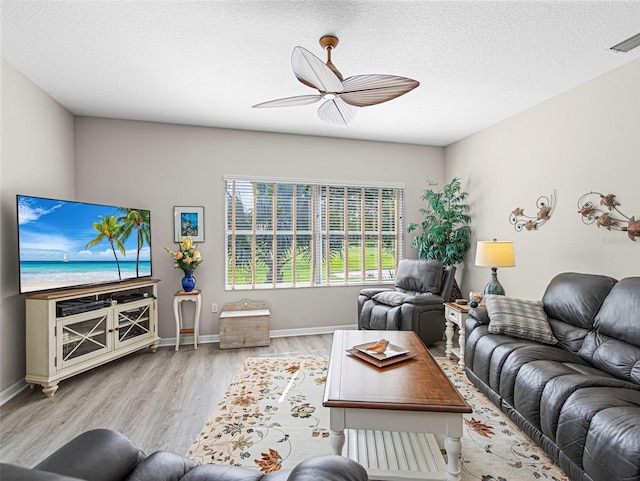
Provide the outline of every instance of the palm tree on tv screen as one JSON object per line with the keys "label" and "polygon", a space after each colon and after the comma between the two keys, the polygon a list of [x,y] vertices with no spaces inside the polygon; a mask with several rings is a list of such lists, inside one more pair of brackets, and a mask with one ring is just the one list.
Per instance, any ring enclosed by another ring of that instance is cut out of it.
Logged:
{"label": "palm tree on tv screen", "polygon": [[117,266],[119,280],[122,280],[119,261],[115,250],[116,246],[123,256],[127,254],[125,248],[120,238],[121,226],[117,221],[114,215],[108,216],[99,216],[99,222],[94,222],[93,227],[99,234],[85,246],[89,248],[98,244],[106,239],[110,244]]}
{"label": "palm tree on tv screen", "polygon": [[117,210],[124,214],[117,219],[121,226],[120,238],[123,244],[129,238],[134,230],[136,231],[137,244],[136,267],[136,277],[139,277],[139,271],[140,253],[145,242],[150,246],[150,211],[146,210],[141,210],[126,208],[121,208]]}

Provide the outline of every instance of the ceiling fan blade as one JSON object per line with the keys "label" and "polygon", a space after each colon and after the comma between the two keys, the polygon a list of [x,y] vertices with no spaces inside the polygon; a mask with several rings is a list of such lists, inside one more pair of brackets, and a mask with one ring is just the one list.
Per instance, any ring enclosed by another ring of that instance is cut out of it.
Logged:
{"label": "ceiling fan blade", "polygon": [[328,100],[319,107],[318,112],[318,116],[324,121],[341,126],[347,126],[352,122],[355,117],[357,112],[357,108],[344,102],[339,97],[332,100]]}
{"label": "ceiling fan blade", "polygon": [[320,95],[303,95],[301,96],[297,96],[278,99],[257,104],[251,107],[256,108],[286,107],[293,106],[305,105],[314,103],[320,100],[323,97]]}
{"label": "ceiling fan blade", "polygon": [[334,93],[343,91],[343,87],[342,83],[335,74],[324,62],[307,50],[299,46],[294,48],[291,59],[292,67],[294,74],[300,82],[321,92],[330,92]]}
{"label": "ceiling fan blade", "polygon": [[414,89],[420,85],[418,81],[404,77],[391,75],[374,74],[370,75],[360,75],[349,77],[343,81],[344,90],[339,93],[339,97],[347,103],[355,106],[362,107],[374,105],[388,101],[398,97]]}

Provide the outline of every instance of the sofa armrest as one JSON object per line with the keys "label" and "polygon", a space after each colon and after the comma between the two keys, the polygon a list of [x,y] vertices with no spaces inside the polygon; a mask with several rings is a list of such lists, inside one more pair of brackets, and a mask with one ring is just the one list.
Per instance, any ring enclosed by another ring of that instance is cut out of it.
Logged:
{"label": "sofa armrest", "polygon": [[408,296],[403,300],[403,304],[411,304],[417,306],[440,306],[444,311],[444,300],[441,296],[433,294],[427,294],[429,295],[424,295]]}
{"label": "sofa armrest", "polygon": [[365,288],[360,291],[360,295],[369,298],[369,299],[381,292],[390,291],[394,289],[386,288]]}
{"label": "sofa armrest", "polygon": [[166,451],[156,451],[140,462],[127,477],[125,481],[170,481],[179,480],[187,473],[200,464],[193,460],[172,452]]}
{"label": "sofa armrest", "polygon": [[327,455],[308,458],[299,463],[291,472],[287,481],[316,481],[320,480],[343,481],[366,481],[369,479],[365,468],[357,462],[345,457],[337,455]]}
{"label": "sofa armrest", "polygon": [[478,324],[489,325],[490,319],[486,307],[478,307],[470,310],[468,316],[478,322]]}
{"label": "sofa armrest", "polygon": [[95,481],[110,481],[124,479],[145,456],[135,445],[132,441],[122,434],[108,429],[95,429],[83,433],[70,441],[34,467],[35,470],[48,472],[66,476]]}
{"label": "sofa armrest", "polygon": [[86,481],[53,473],[26,468],[15,465],[0,463],[0,480],[5,481]]}
{"label": "sofa armrest", "polygon": [[241,466],[223,465],[201,464],[188,472],[180,481],[272,481],[287,481],[290,470],[285,470],[275,471],[266,475],[259,470]]}

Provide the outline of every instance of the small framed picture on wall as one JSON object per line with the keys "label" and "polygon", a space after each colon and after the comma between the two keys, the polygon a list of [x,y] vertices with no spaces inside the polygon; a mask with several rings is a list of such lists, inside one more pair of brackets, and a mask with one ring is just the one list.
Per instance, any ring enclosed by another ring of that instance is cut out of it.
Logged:
{"label": "small framed picture on wall", "polygon": [[205,242],[204,227],[204,206],[174,206],[174,232],[175,242],[181,242],[183,237],[191,237],[194,242]]}

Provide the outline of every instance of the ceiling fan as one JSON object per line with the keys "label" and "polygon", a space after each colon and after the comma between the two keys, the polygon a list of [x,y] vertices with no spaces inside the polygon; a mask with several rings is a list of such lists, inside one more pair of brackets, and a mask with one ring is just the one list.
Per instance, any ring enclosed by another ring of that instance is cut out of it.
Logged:
{"label": "ceiling fan", "polygon": [[320,38],[319,43],[327,52],[327,61],[325,65],[321,60],[303,47],[298,46],[294,48],[291,59],[293,72],[299,81],[303,84],[318,90],[319,94],[288,97],[256,104],[253,108],[261,108],[282,107],[304,105],[315,103],[321,100],[326,100],[318,109],[318,116],[324,121],[343,126],[349,125],[357,113],[357,108],[379,104],[398,97],[410,91],[419,86],[419,82],[405,77],[390,75],[375,74],[351,76],[345,79],[331,61],[331,52],[338,44],[338,37],[327,35]]}

